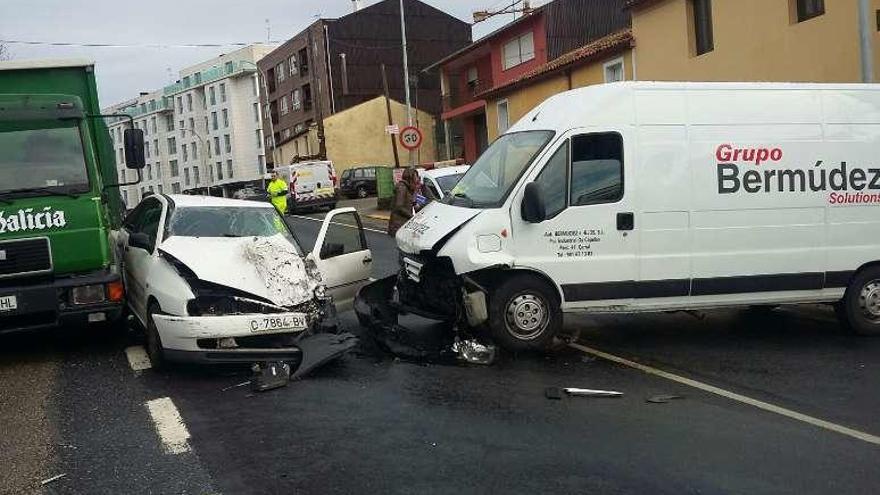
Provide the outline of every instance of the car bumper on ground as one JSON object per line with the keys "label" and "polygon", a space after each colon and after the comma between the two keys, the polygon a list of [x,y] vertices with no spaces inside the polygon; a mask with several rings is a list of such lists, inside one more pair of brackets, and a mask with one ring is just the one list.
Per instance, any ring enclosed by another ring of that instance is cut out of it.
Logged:
{"label": "car bumper on ground", "polygon": [[167,358],[174,361],[199,362],[251,362],[273,360],[298,362],[302,361],[302,353],[296,344],[297,340],[307,332],[312,323],[306,313],[291,312],[289,313],[210,316],[191,316],[154,315],[153,319]]}
{"label": "car bumper on ground", "polygon": [[[121,282],[117,274],[108,269],[96,272],[72,276],[26,280],[17,280],[7,279],[3,281],[5,285],[0,285],[0,300],[6,301],[0,313],[0,334],[65,326],[73,326],[116,321],[122,315],[123,295]],[[75,301],[73,293],[87,287],[93,289],[89,294],[91,298],[88,302]]]}

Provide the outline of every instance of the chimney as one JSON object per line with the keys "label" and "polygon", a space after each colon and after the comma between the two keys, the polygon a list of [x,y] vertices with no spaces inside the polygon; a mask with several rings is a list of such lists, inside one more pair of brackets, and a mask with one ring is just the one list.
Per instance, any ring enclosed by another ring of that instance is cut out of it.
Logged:
{"label": "chimney", "polygon": [[355,12],[359,11],[362,7],[362,3],[361,0],[352,0],[353,11]]}

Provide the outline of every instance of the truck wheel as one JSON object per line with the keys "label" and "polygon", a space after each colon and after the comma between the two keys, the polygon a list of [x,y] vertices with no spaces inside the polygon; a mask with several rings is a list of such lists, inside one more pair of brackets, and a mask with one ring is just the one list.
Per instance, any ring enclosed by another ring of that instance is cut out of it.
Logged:
{"label": "truck wheel", "polygon": [[508,279],[492,292],[489,311],[489,326],[493,337],[502,347],[510,351],[543,350],[550,344],[562,326],[562,317],[559,299],[555,291],[542,280],[532,275],[520,274]]}
{"label": "truck wheel", "polygon": [[880,267],[870,267],[857,274],[847,289],[844,298],[840,303],[838,314],[846,318],[843,322],[854,332],[861,335],[880,335]]}
{"label": "truck wheel", "polygon": [[159,370],[165,366],[166,362],[164,356],[164,349],[152,316],[160,312],[158,304],[154,302],[149,305],[147,317],[147,322],[145,331],[146,335],[146,350],[149,358],[154,369]]}
{"label": "truck wheel", "polygon": [[368,192],[367,191],[363,186],[359,186],[356,191],[356,193],[357,197],[362,199],[367,197],[368,196]]}

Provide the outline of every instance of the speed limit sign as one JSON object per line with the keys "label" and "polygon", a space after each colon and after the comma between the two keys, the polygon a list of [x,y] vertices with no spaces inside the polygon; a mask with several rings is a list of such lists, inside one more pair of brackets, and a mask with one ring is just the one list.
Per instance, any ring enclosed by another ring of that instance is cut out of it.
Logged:
{"label": "speed limit sign", "polygon": [[423,138],[422,132],[416,127],[412,126],[408,126],[400,129],[399,139],[403,147],[409,150],[415,150],[421,145]]}

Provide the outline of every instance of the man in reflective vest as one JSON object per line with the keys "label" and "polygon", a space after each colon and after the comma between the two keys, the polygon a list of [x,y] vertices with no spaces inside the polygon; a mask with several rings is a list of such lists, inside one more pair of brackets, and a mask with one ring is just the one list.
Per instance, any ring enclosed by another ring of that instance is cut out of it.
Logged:
{"label": "man in reflective vest", "polygon": [[287,201],[288,187],[284,180],[280,178],[277,172],[273,170],[271,173],[271,179],[267,186],[267,192],[273,205],[280,214],[286,214],[287,210]]}

